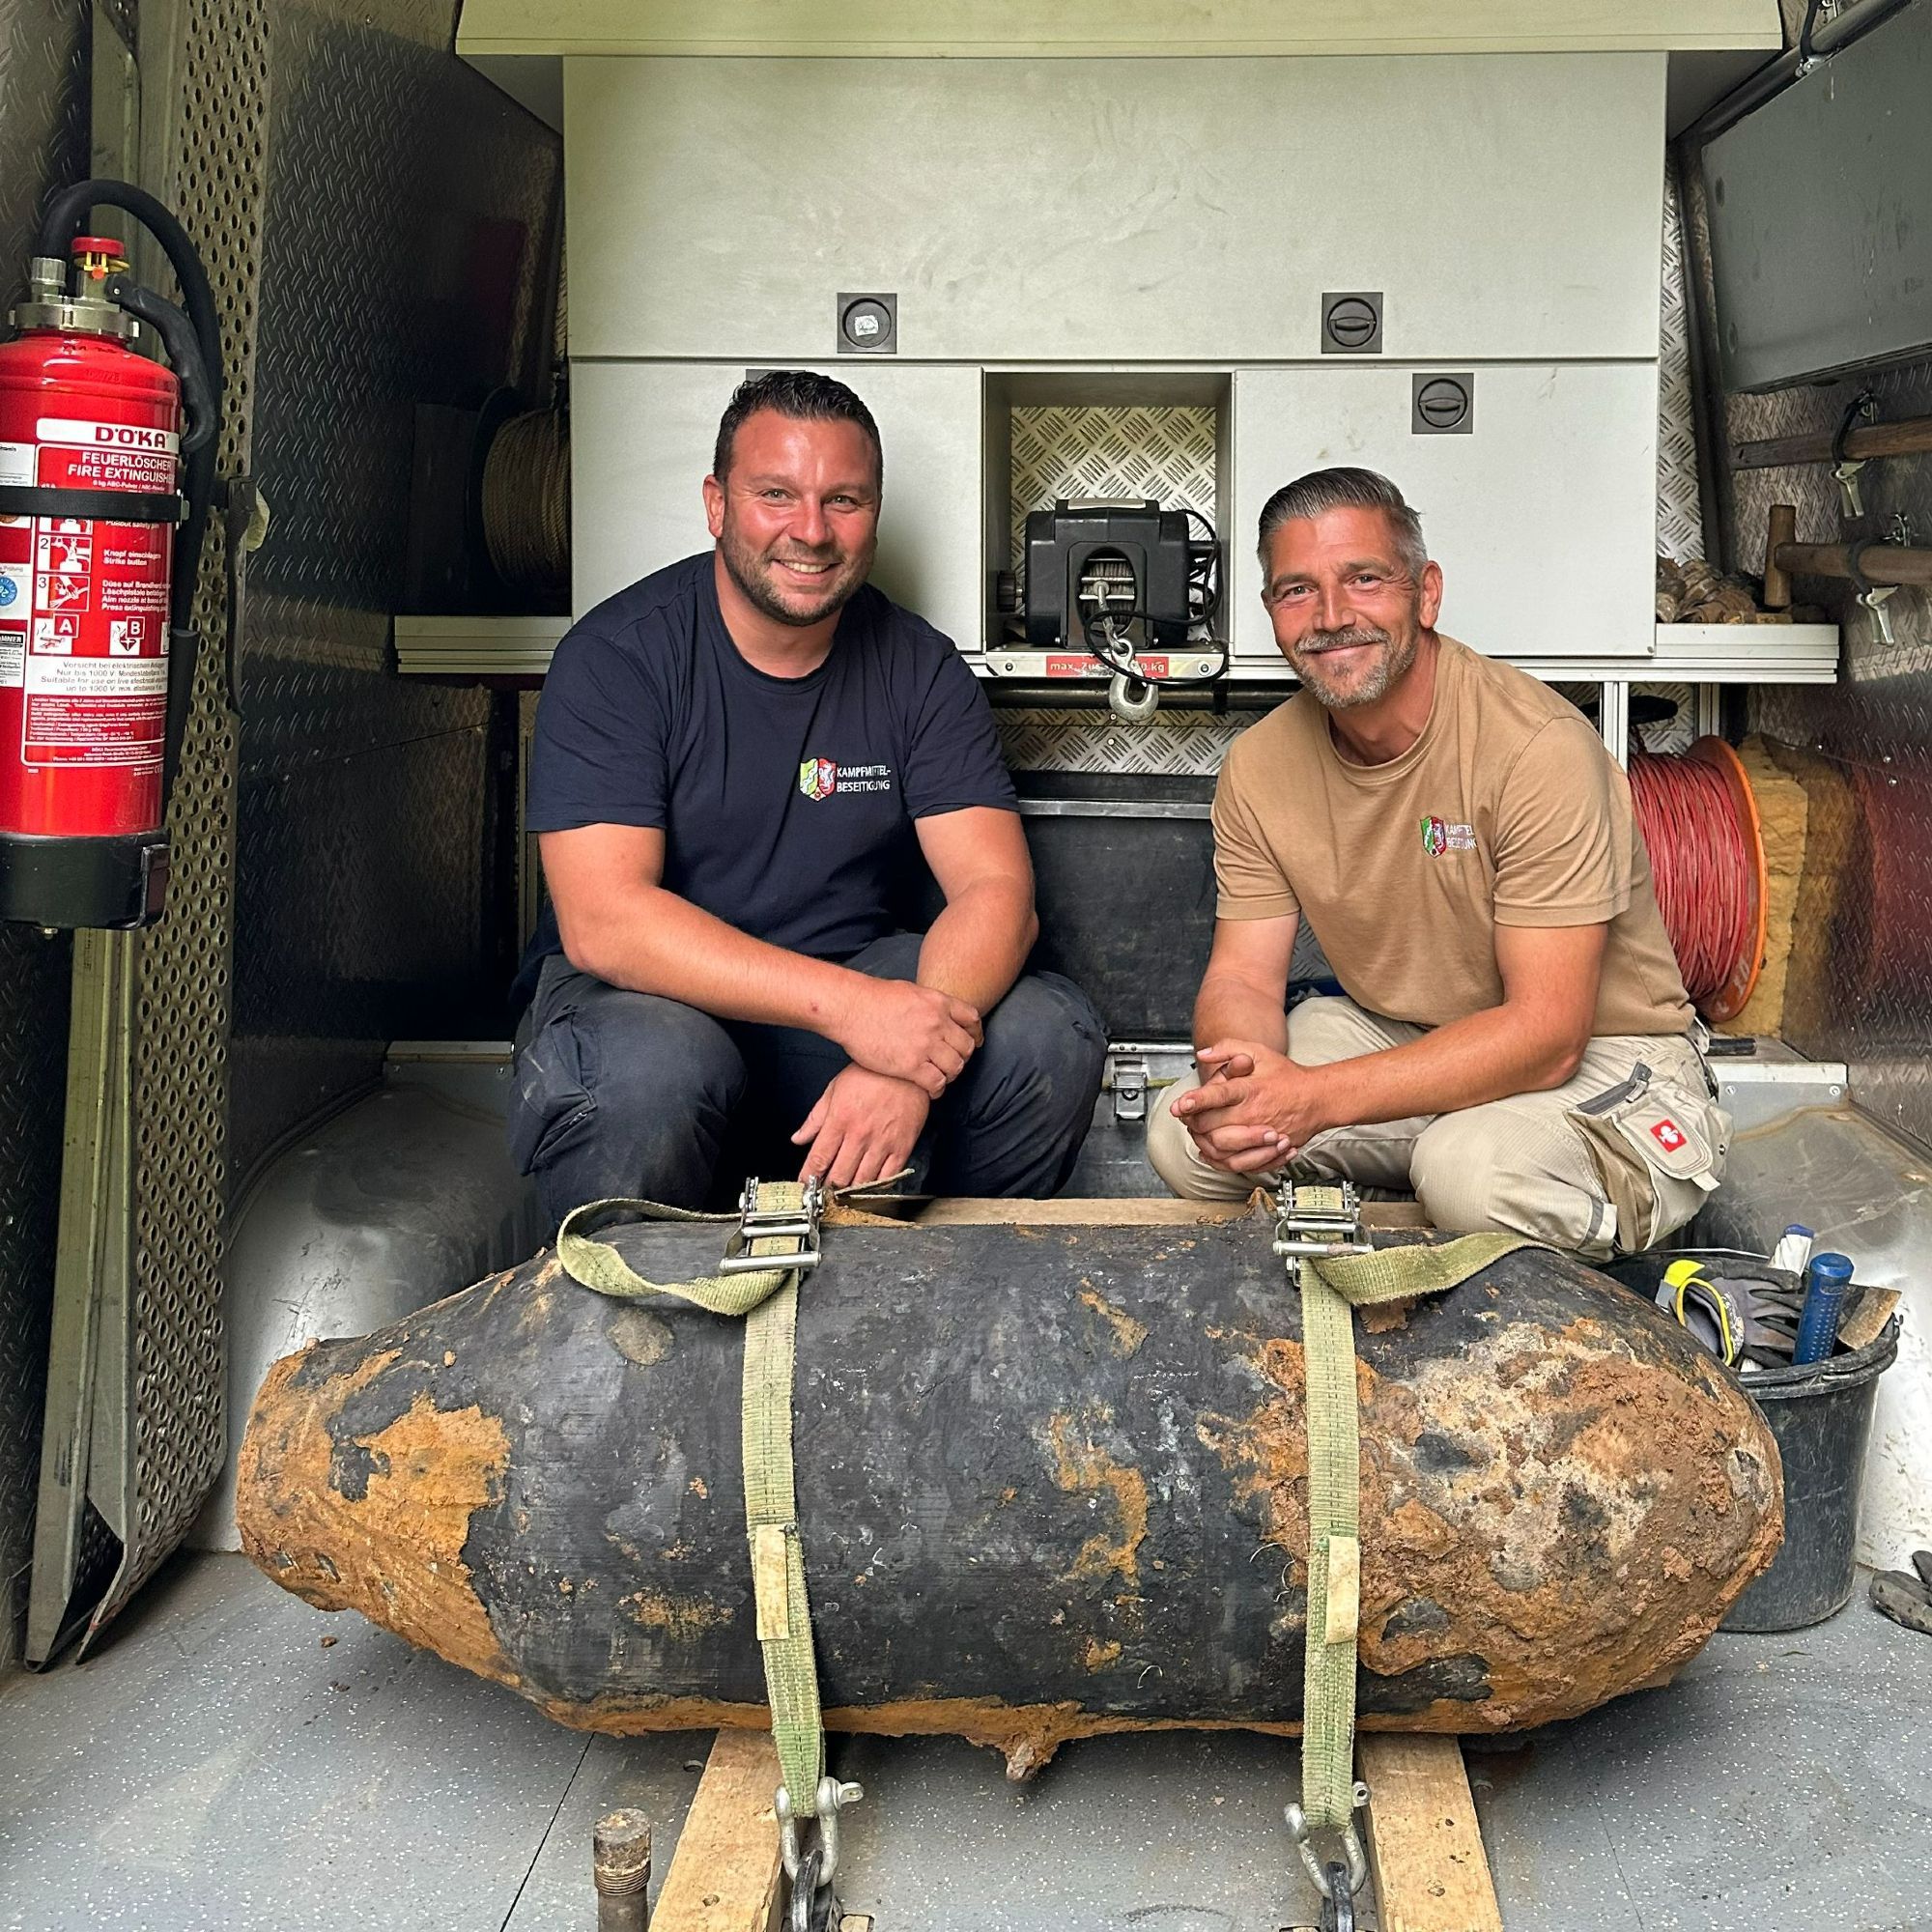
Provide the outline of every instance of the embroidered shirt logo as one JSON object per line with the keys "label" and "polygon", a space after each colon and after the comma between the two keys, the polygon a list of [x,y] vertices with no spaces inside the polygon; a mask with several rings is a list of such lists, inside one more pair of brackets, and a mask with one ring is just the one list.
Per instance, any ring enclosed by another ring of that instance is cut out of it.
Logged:
{"label": "embroidered shirt logo", "polygon": [[890,792],[893,788],[892,769],[886,764],[841,765],[831,759],[808,758],[799,766],[798,788],[805,797],[816,801],[842,794]]}
{"label": "embroidered shirt logo", "polygon": [[1652,1136],[1666,1152],[1675,1152],[1686,1144],[1686,1136],[1683,1130],[1671,1120],[1666,1117],[1658,1121],[1648,1129]]}
{"label": "embroidered shirt logo", "polygon": [[1476,842],[1472,825],[1452,823],[1438,816],[1428,815],[1419,820],[1423,848],[1433,859],[1446,852],[1475,849]]}

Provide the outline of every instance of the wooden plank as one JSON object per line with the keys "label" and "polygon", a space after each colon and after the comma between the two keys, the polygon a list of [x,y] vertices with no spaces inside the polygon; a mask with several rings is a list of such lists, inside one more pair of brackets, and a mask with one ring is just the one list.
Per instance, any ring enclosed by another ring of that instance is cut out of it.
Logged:
{"label": "wooden plank", "polygon": [[1198,1202],[1165,1198],[1129,1198],[1056,1199],[1040,1201],[960,1198],[936,1199],[921,1208],[912,1218],[922,1225],[1107,1225],[1181,1226],[1239,1220],[1251,1211],[1250,1202]]}
{"label": "wooden plank", "polygon": [[[976,1225],[1014,1223],[1032,1225],[1188,1226],[1240,1220],[1257,1210],[1253,1199],[1236,1202],[1198,1202],[1157,1197],[1100,1197],[1033,1201],[957,1198],[936,1199],[923,1205],[907,1218],[922,1225]],[[1425,1229],[1430,1226],[1418,1203],[1408,1201],[1366,1203],[1362,1208],[1362,1224],[1369,1229]]]}
{"label": "wooden plank", "polygon": [[1363,1227],[1369,1230],[1429,1230],[1431,1225],[1419,1202],[1411,1201],[1366,1202],[1361,1206],[1360,1216]]}
{"label": "wooden plank", "polygon": [[1500,1932],[1502,1923],[1458,1741],[1455,1737],[1364,1733],[1357,1738],[1358,1771],[1370,1790],[1367,1840],[1382,1932]]}
{"label": "wooden plank", "polygon": [[781,1869],[773,1801],[781,1776],[776,1749],[768,1732],[725,1729],[718,1733],[677,1843],[652,1922],[654,1932],[770,1932],[778,1918]]}

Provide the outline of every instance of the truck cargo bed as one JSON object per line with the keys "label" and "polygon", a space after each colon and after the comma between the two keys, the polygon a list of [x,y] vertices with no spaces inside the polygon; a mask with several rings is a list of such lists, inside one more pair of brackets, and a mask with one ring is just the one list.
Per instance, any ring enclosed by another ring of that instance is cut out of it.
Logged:
{"label": "truck cargo bed", "polygon": [[[357,1927],[359,1932],[576,1932],[596,1920],[588,1854],[594,1818],[621,1803],[652,1816],[661,1879],[710,1742],[705,1733],[619,1741],[562,1730],[508,1695],[350,1616],[327,1616],[276,1589],[237,1555],[181,1557],[96,1660],[14,1682],[0,1695],[0,1923],[15,1932],[127,1925],[147,1932]],[[1667,1691],[1636,1694],[1564,1726],[1468,1747],[1469,1773],[1509,1932],[1668,1926],[1675,1932],[1804,1932],[1824,1921],[1878,1932],[1922,1924],[1932,1887],[1932,1678],[1927,1642],[1874,1614],[1860,1588],[1848,1609],[1819,1629],[1773,1637],[1719,1634]],[[1073,1745],[1030,1788],[1009,1787],[996,1756],[950,1740],[835,1739],[835,1763],[868,1792],[846,1825],[843,1900],[886,1932],[947,1924],[990,1932],[1273,1932],[1312,1908],[1279,1818],[1296,1775],[1293,1747],[1256,1736],[1173,1734]]]}

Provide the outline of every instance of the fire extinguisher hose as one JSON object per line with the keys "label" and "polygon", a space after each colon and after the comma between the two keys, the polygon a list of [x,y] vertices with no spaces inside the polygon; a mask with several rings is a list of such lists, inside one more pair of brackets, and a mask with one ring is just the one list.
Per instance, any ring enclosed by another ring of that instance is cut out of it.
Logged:
{"label": "fire extinguisher hose", "polygon": [[159,200],[137,185],[108,178],[81,182],[55,197],[43,219],[38,245],[40,255],[64,258],[94,208],[118,208],[139,221],[158,242],[173,269],[183,298],[187,331],[171,335],[175,306],[158,296],[149,296],[150,309],[135,305],[125,289],[115,291],[115,299],[156,327],[182,384],[189,432],[184,440],[185,511],[173,542],[170,611],[170,667],[162,783],[163,810],[172,791],[191,701],[199,640],[192,625],[201,554],[214,492],[217,435],[223,404],[223,370],[219,318],[208,274],[184,225]]}
{"label": "fire extinguisher hose", "polygon": [[209,389],[209,380],[201,346],[184,310],[128,275],[117,274],[106,279],[103,292],[116,303],[151,326],[160,338],[182,387],[185,424],[180,447],[184,458],[190,459],[215,437],[218,427]]}

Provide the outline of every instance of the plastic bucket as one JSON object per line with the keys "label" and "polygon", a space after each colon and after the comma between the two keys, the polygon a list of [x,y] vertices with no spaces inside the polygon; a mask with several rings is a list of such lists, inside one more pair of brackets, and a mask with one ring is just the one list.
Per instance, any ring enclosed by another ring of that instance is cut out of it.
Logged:
{"label": "plastic bucket", "polygon": [[1771,1566],[1742,1595],[1720,1626],[1727,1631],[1770,1633],[1792,1630],[1823,1622],[1843,1606],[1854,1591],[1857,1523],[1865,1455],[1880,1376],[1895,1357],[1900,1322],[1895,1315],[1873,1343],[1806,1367],[1761,1370],[1740,1379],[1743,1386],[1758,1405],[1779,1447],[1784,1478],[1785,1530],[1782,1548]]}
{"label": "plastic bucket", "polygon": [[[1895,1358],[1900,1323],[1895,1315],[1877,1338],[1861,1350],[1841,1351],[1815,1365],[1757,1369],[1735,1379],[1755,1400],[1777,1444],[1783,1468],[1785,1522],[1783,1545],[1772,1565],[1741,1596],[1719,1628],[1740,1632],[1769,1633],[1802,1628],[1824,1621],[1844,1605],[1855,1588],[1857,1526],[1864,1463],[1880,1375]],[[1756,1278],[1791,1289],[1800,1278],[1737,1250],[1707,1248],[1674,1252],[1651,1251],[1612,1262],[1603,1270],[1648,1299],[1679,1254],[1706,1261],[1713,1273]]]}

